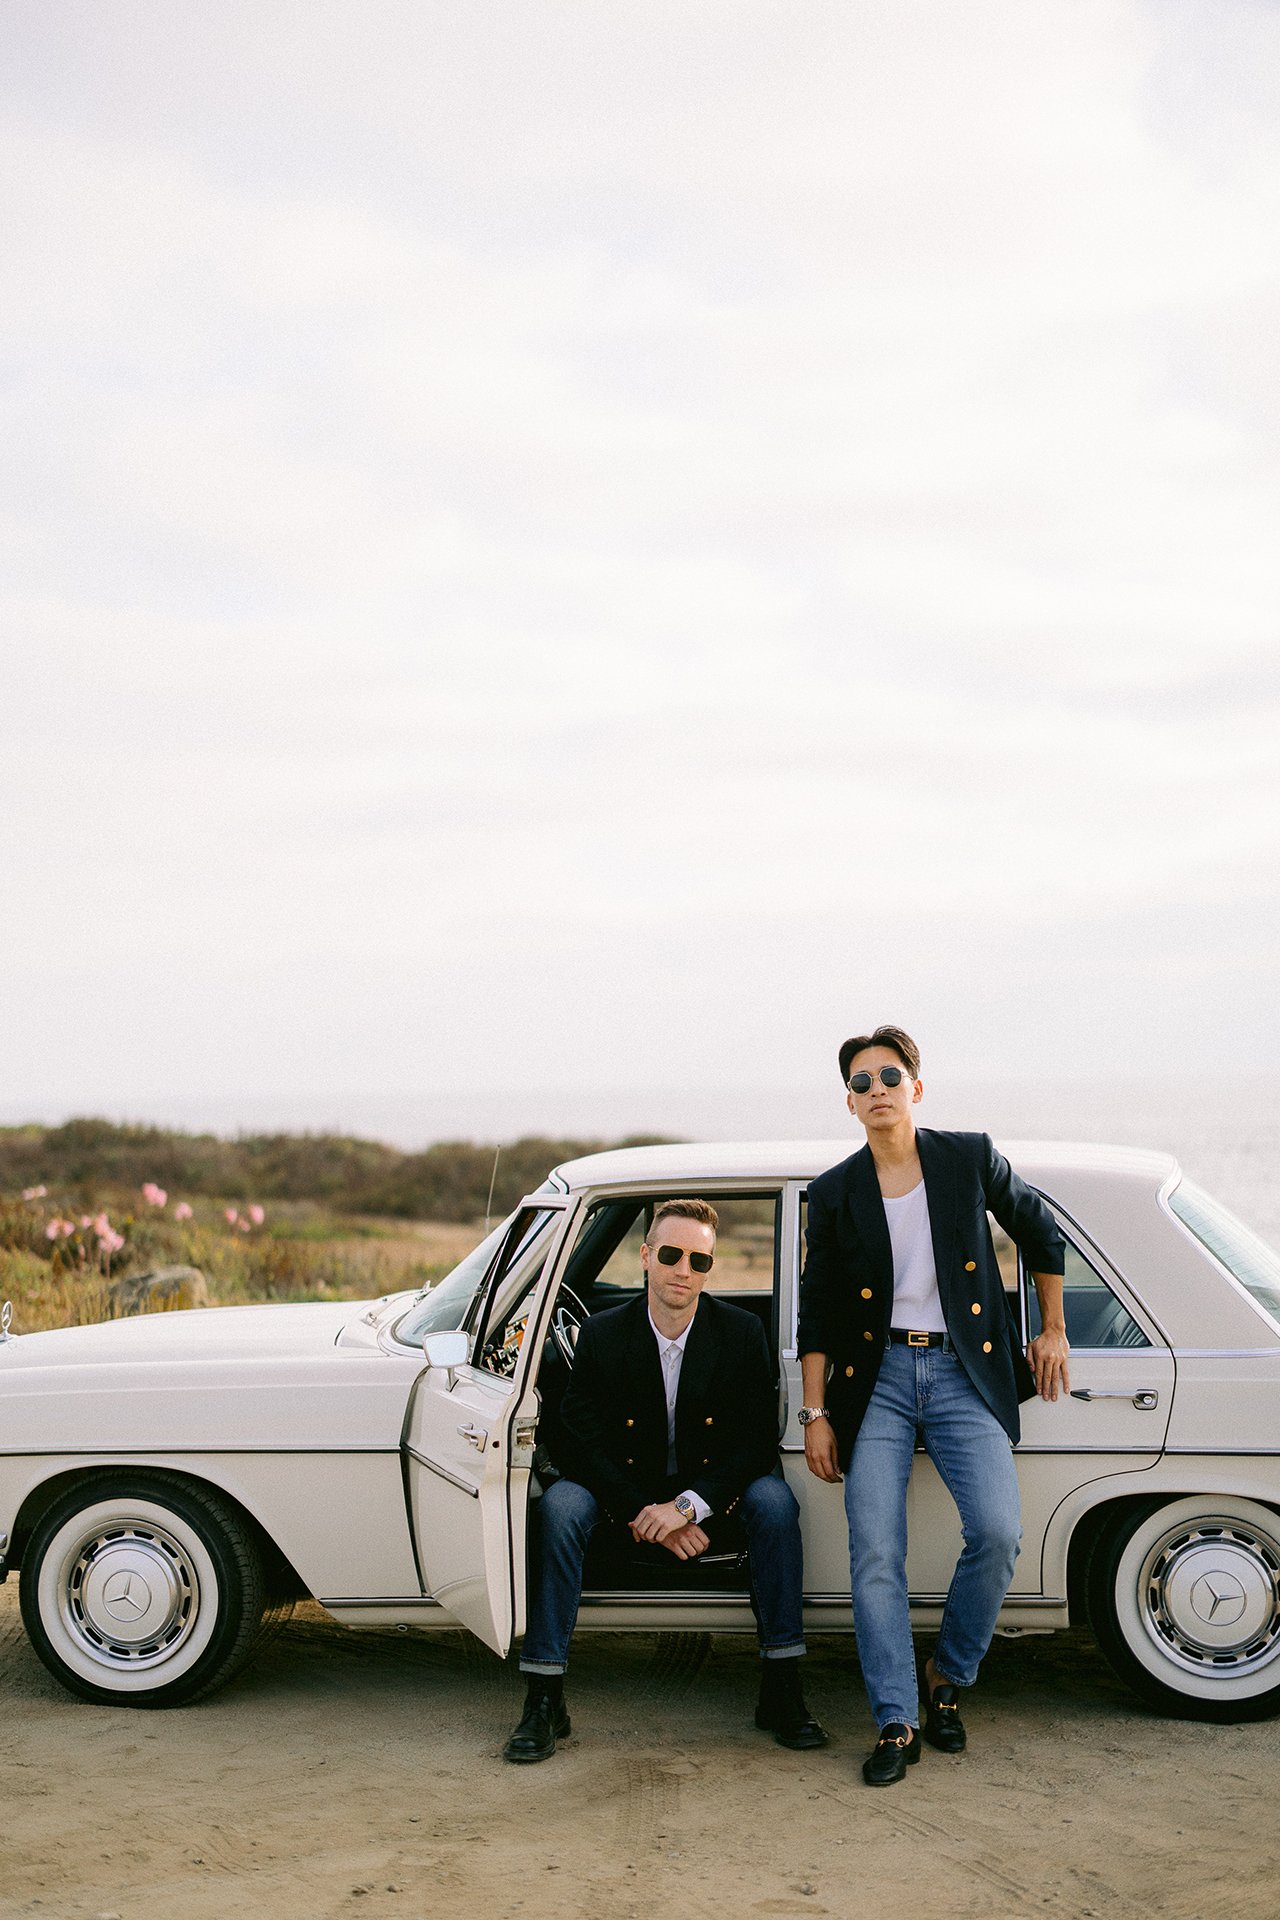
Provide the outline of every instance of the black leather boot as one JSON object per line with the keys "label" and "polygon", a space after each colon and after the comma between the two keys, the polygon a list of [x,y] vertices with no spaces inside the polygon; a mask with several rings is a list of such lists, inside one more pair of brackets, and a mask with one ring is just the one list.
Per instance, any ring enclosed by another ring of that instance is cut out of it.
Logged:
{"label": "black leather boot", "polygon": [[572,1729],[563,1696],[563,1677],[558,1675],[530,1675],[522,1717],[505,1744],[502,1754],[505,1760],[517,1763],[537,1762],[552,1756],[556,1749],[557,1739],[567,1737]]}
{"label": "black leather boot", "polygon": [[829,1736],[809,1711],[803,1697],[800,1674],[800,1658],[794,1657],[776,1660],[763,1659],[759,1700],[755,1714],[755,1724],[759,1729],[773,1731],[776,1742],[791,1749],[804,1750],[826,1746]]}

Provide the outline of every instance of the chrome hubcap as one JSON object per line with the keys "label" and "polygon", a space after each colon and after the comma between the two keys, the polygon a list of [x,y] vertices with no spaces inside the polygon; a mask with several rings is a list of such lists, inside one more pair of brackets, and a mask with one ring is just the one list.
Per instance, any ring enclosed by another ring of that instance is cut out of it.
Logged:
{"label": "chrome hubcap", "polygon": [[143,1667],[169,1658],[191,1630],[198,1612],[199,1588],[195,1571],[176,1539],[161,1529],[129,1525],[96,1534],[78,1547],[68,1565],[63,1590],[63,1620],[82,1648],[103,1666]]}
{"label": "chrome hubcap", "polygon": [[1280,1545],[1237,1521],[1207,1517],[1169,1531],[1147,1556],[1141,1575],[1144,1624],[1163,1652],[1189,1669],[1246,1672],[1272,1656],[1280,1639]]}

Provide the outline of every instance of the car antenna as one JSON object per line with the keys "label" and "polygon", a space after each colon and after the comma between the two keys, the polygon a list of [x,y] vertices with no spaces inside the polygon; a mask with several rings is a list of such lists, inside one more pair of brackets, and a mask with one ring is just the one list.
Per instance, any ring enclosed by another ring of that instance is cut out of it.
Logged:
{"label": "car antenna", "polygon": [[493,1165],[486,1207],[485,1222],[485,1231],[486,1237],[490,1229],[491,1208],[501,1148],[500,1144],[495,1150]]}

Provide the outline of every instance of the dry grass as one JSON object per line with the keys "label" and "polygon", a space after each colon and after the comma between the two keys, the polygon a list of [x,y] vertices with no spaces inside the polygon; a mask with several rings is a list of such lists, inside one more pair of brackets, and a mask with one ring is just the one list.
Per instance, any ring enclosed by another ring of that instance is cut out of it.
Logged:
{"label": "dry grass", "polygon": [[[211,1200],[197,1203],[190,1220],[174,1220],[171,1209],[145,1208],[134,1195],[118,1195],[104,1209],[125,1244],[108,1258],[92,1225],[81,1227],[81,1213],[51,1194],[32,1200],[0,1199],[0,1300],[12,1301],[14,1329],[25,1332],[110,1319],[117,1310],[110,1291],[112,1281],[165,1266],[194,1266],[204,1274],[213,1304],[370,1297],[430,1284],[447,1272],[476,1244],[483,1227],[449,1222],[399,1221],[338,1214],[309,1202],[276,1203],[266,1221],[246,1234],[226,1222],[224,1205]],[[76,1233],[50,1242],[45,1231],[50,1220],[73,1219]]]}

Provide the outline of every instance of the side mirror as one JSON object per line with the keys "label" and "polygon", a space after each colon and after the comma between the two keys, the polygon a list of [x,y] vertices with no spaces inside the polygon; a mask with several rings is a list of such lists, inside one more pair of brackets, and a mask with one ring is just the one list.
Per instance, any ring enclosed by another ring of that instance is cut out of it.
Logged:
{"label": "side mirror", "polygon": [[423,1344],[424,1357],[429,1368],[446,1370],[449,1374],[451,1386],[454,1370],[468,1362],[470,1354],[470,1339],[463,1331],[431,1331],[424,1337]]}

